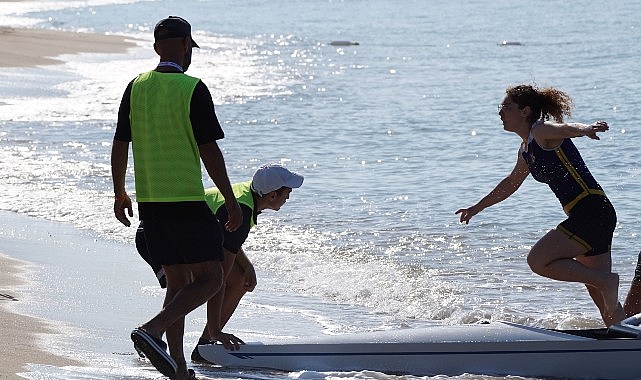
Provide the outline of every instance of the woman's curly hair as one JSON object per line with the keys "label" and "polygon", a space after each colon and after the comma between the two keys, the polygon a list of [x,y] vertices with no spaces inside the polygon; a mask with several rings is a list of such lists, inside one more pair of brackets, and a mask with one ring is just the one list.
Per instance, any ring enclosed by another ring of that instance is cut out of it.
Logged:
{"label": "woman's curly hair", "polygon": [[520,110],[527,106],[531,107],[532,113],[530,123],[540,119],[545,120],[552,118],[562,124],[564,116],[570,117],[574,106],[571,98],[564,92],[551,87],[540,89],[540,90],[530,85],[516,85],[518,86],[509,87],[506,91],[507,96],[518,105]]}

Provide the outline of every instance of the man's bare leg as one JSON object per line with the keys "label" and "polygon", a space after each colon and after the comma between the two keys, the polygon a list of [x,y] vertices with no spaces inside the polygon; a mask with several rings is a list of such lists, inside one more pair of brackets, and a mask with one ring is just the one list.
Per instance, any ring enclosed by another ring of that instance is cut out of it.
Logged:
{"label": "man's bare leg", "polygon": [[628,293],[625,301],[624,308],[626,316],[627,317],[640,313],[641,313],[641,281],[633,279]]}
{"label": "man's bare leg", "polygon": [[215,293],[211,293],[211,297],[207,302],[207,321],[200,338],[199,341],[211,341],[213,338],[210,333],[210,321],[220,321],[219,325],[215,328],[222,330],[224,324],[221,319],[221,311],[224,300],[227,286],[227,278],[234,264],[236,255],[226,249],[223,249],[224,253],[224,260],[222,264],[224,282],[222,287]]}
{"label": "man's bare leg", "polygon": [[180,264],[163,266],[167,277],[167,291],[164,309],[148,322],[140,327],[154,337],[159,338],[166,332],[168,346],[172,357],[178,366],[177,378],[188,378],[181,375],[187,374],[186,363],[183,352],[184,320],[185,315],[204,303],[216,289],[222,285],[222,268],[219,262],[209,261],[204,263],[192,264]]}
{"label": "man's bare leg", "polygon": [[635,273],[631,283],[630,288],[627,295],[624,306],[625,313],[627,317],[635,315],[641,312],[641,253],[640,251],[635,269]]}

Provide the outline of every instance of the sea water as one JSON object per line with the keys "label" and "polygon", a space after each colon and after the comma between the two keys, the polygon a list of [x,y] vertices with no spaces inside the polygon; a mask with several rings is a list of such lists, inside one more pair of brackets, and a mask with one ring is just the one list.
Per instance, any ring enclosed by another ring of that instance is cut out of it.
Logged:
{"label": "sea water", "polygon": [[[305,181],[279,212],[265,211],[243,247],[258,271],[258,288],[245,297],[226,330],[248,341],[287,336],[302,336],[503,320],[544,327],[585,328],[602,326],[600,318],[583,285],[557,282],[532,274],[526,263],[527,250],[565,217],[550,188],[529,178],[513,197],[476,215],[468,226],[459,224],[455,210],[473,205],[511,171],[516,161],[519,137],[503,131],[497,110],[507,86],[521,83],[558,87],[575,99],[574,121],[607,120],[611,129],[598,140],[574,139],[586,162],[617,208],[618,222],[613,245],[613,267],[621,276],[621,299],[626,295],[641,244],[637,239],[640,182],[638,161],[641,60],[641,4],[633,1],[596,2],[479,0],[462,2],[357,0],[143,1],[30,1],[2,4],[0,25],[125,35],[137,44],[125,54],[84,54],[63,56],[65,64],[32,68],[5,68],[0,73],[0,197],[2,248],[32,262],[27,301],[15,307],[21,312],[53,320],[64,333],[50,342],[54,350],[89,362],[87,367],[57,368],[33,364],[23,376],[33,379],[85,379],[156,378],[159,374],[135,358],[128,332],[159,310],[163,294],[146,264],[135,254],[134,231],[114,220],[109,156],[120,98],[129,80],[158,63],[151,44],[154,22],[171,14],[190,20],[197,43],[189,73],[202,79],[210,88],[226,138],[220,141],[231,182],[246,181],[262,163],[278,162],[305,176]],[[389,378],[380,373],[275,373],[267,371],[238,372],[197,365],[198,375],[208,378]],[[188,356],[206,321],[202,307],[187,317],[185,345]],[[126,189],[135,195],[131,168]],[[331,41],[350,41],[358,44],[334,46]]]}

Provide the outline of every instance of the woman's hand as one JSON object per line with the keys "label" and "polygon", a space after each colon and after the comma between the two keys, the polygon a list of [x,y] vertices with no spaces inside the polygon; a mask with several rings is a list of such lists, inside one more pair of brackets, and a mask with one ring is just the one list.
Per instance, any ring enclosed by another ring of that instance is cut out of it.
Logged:
{"label": "woman's hand", "polygon": [[598,121],[588,125],[587,124],[585,129],[584,130],[584,135],[592,139],[599,140],[600,140],[599,136],[597,136],[597,132],[604,132],[610,129],[606,121]]}
{"label": "woman's hand", "polygon": [[455,214],[461,214],[460,217],[460,223],[470,224],[469,223],[470,219],[480,211],[477,206],[473,206],[469,208],[460,209],[455,212]]}

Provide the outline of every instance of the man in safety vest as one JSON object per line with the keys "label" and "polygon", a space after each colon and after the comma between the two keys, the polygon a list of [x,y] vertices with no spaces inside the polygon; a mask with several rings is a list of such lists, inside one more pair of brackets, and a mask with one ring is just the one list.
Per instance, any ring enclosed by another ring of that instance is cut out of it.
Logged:
{"label": "man in safety vest", "polygon": [[[190,23],[179,17],[171,16],[158,22],[154,29],[154,49],[161,59],[155,68],[139,75],[128,84],[121,101],[111,155],[112,176],[115,194],[114,211],[116,218],[127,227],[131,224],[126,215],[133,216],[132,202],[125,190],[129,143],[133,150],[136,196],[140,220],[144,222],[149,254],[165,273],[167,290],[163,308],[151,319],[132,331],[131,336],[135,349],[145,356],[158,371],[173,380],[195,379],[194,371],[187,368],[183,350],[184,322],[185,315],[204,303],[222,287],[224,272],[221,263],[224,259],[221,226],[207,206],[202,178],[201,160],[207,172],[224,196],[229,217],[225,226],[231,232],[242,223],[242,213],[233,193],[227,173],[223,156],[216,141],[223,138],[224,134],[217,119],[209,90],[201,80],[184,74],[191,62],[192,48],[199,46],[192,40]],[[219,333],[217,339],[227,342],[236,339],[232,335]],[[165,333],[167,344],[161,339]]]}

